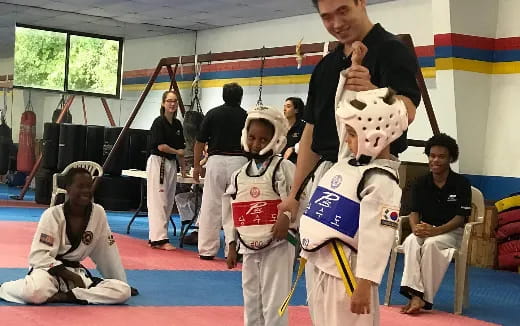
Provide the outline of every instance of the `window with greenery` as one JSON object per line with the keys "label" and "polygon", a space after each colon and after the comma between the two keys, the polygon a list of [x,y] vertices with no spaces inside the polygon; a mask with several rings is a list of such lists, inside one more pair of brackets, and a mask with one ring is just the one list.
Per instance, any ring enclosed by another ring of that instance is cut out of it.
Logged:
{"label": "window with greenery", "polygon": [[122,39],[64,31],[52,30],[45,30],[28,26],[17,25],[15,35],[15,65],[14,84],[18,87],[34,88],[50,90],[64,91],[72,93],[90,94],[114,97],[119,97],[121,73]]}
{"label": "window with greenery", "polygon": [[64,86],[65,76],[66,46],[67,34],[63,33],[41,30],[17,27],[15,35],[15,58],[14,83],[17,85],[35,88],[41,88],[55,90],[63,90]]}

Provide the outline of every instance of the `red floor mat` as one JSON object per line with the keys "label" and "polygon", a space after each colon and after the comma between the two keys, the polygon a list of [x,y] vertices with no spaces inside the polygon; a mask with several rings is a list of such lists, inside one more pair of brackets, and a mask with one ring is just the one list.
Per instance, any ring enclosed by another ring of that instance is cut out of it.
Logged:
{"label": "red floor mat", "polygon": [[[243,326],[243,307],[217,307],[211,306],[189,307],[140,307],[118,306],[10,306],[8,307],[0,307],[0,325],[12,326],[17,325],[23,325],[40,326],[52,324],[54,326],[77,325],[99,326],[166,325],[179,326],[183,325],[204,326],[222,325],[231,326]],[[398,307],[381,307],[381,325],[390,326],[435,326],[442,325],[465,326],[491,326],[497,325],[465,317],[442,312],[430,312],[417,316],[408,316],[400,314]],[[311,325],[307,307],[294,307],[289,307],[290,325],[307,326]]]}
{"label": "red floor mat", "polygon": [[[141,270],[192,270],[215,271],[228,270],[224,260],[218,259],[211,261],[200,260],[197,254],[191,251],[180,249],[168,252],[163,250],[151,249],[144,240],[136,239],[125,235],[115,234],[115,238],[122,258],[123,264],[126,269]],[[28,267],[28,256],[32,240],[37,224],[36,222],[22,222],[0,221],[0,242],[2,250],[0,250],[0,268],[24,268]],[[93,268],[94,264],[88,259],[84,265],[88,268]]]}

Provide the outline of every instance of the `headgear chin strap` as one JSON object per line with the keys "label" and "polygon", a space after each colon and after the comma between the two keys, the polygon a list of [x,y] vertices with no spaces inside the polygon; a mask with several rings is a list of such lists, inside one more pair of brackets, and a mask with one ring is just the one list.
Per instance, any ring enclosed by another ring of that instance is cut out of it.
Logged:
{"label": "headgear chin strap", "polygon": [[266,106],[257,106],[249,112],[242,132],[241,143],[245,151],[249,153],[250,150],[247,144],[247,134],[251,121],[257,119],[264,119],[270,122],[274,128],[274,134],[268,145],[262,149],[258,155],[260,159],[272,151],[273,154],[280,154],[287,142],[286,136],[289,129],[289,124],[281,110]]}
{"label": "headgear chin strap", "polygon": [[[390,88],[381,88],[373,90],[357,92],[350,92],[341,97],[337,103],[336,114],[336,119],[341,146],[345,146],[346,130],[345,125],[352,127],[356,132],[358,140],[358,146],[356,156],[357,161],[363,156],[369,157],[371,161],[378,156],[385,147],[401,136],[408,126],[407,111],[404,103],[399,99],[395,97],[395,93]],[[340,155],[345,153],[345,151],[340,150]]]}

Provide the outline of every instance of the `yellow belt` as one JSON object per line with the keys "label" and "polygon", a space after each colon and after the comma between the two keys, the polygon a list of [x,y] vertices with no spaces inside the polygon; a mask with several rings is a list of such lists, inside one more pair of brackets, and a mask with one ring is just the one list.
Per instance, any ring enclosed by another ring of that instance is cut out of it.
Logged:
{"label": "yellow belt", "polygon": [[[336,264],[339,272],[344,284],[346,291],[349,296],[353,296],[352,295],[357,285],[356,280],[342,246],[340,241],[335,240],[328,244]],[[303,273],[305,265],[307,261],[305,258],[300,258],[300,261],[297,275],[295,280],[289,293],[283,302],[278,311],[279,316],[282,316],[285,312],[293,295],[298,281]]]}

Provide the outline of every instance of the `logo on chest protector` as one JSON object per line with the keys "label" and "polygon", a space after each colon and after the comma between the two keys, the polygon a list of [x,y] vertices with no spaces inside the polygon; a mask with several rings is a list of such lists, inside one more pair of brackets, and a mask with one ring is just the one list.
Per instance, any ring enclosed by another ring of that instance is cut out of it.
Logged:
{"label": "logo on chest protector", "polygon": [[256,198],[259,196],[260,196],[260,189],[256,187],[252,187],[250,191],[250,193],[251,197]]}
{"label": "logo on chest protector", "polygon": [[83,233],[82,238],[82,242],[86,245],[90,245],[93,239],[93,233],[91,231],[87,231]]}

